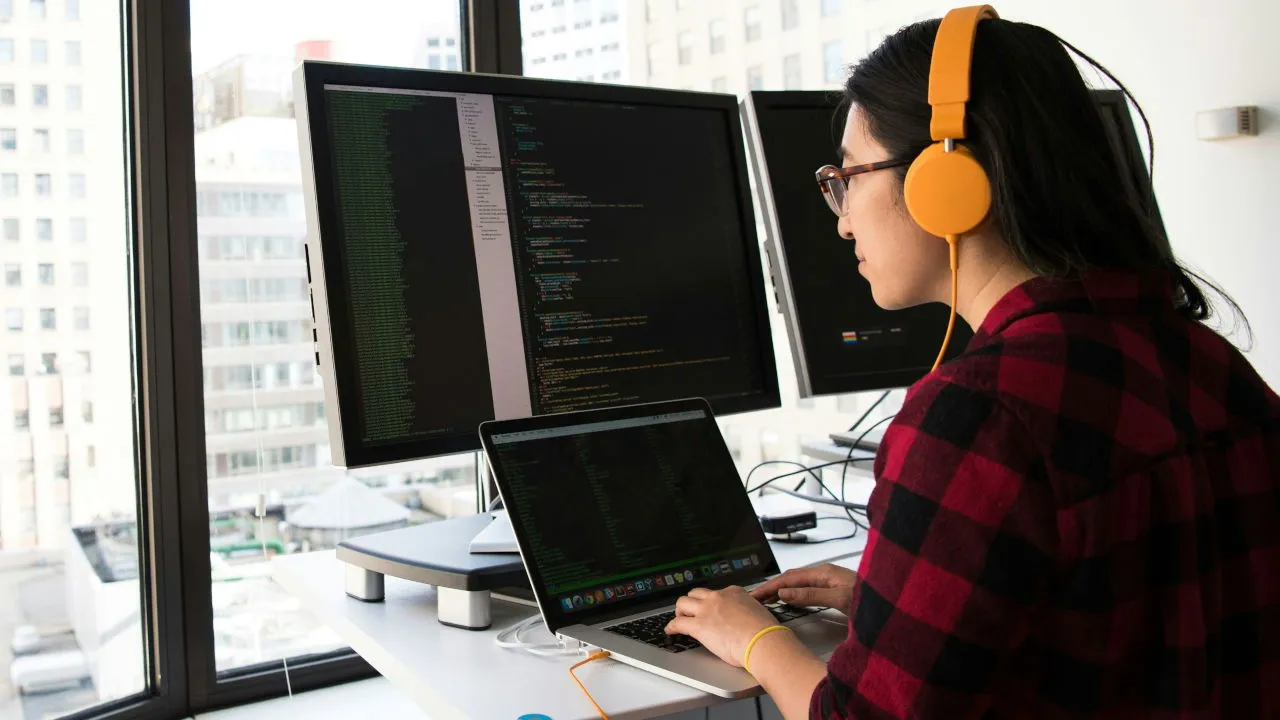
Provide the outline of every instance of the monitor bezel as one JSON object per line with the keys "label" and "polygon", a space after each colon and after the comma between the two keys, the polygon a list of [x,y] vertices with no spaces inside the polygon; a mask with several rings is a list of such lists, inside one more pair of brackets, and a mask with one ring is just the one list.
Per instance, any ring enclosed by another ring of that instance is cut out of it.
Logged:
{"label": "monitor bezel", "polygon": [[349,317],[334,323],[334,312],[344,306],[344,282],[325,283],[325,277],[341,278],[341,249],[324,251],[323,236],[337,232],[338,220],[333,202],[318,203],[318,199],[335,197],[332,174],[314,169],[331,167],[332,159],[326,145],[313,140],[324,136],[328,128],[324,89],[327,84],[454,93],[467,93],[716,110],[723,114],[734,173],[725,181],[734,183],[742,230],[756,347],[762,386],[750,395],[710,399],[717,416],[779,407],[781,403],[749,177],[736,97],[730,95],[586,83],[576,83],[474,73],[384,67],[305,60],[295,72],[294,85],[308,232],[307,241],[308,280],[311,286],[317,363],[324,384],[333,465],[354,468],[405,462],[481,449],[476,431],[370,447],[361,442],[358,422],[344,416],[343,407],[356,407],[356,372],[350,356],[335,354],[335,347],[351,346],[353,332]]}

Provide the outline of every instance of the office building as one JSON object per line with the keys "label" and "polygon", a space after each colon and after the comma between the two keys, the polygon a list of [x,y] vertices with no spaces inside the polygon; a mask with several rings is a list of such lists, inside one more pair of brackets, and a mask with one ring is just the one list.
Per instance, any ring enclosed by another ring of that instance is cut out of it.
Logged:
{"label": "office building", "polygon": [[522,49],[525,74],[552,79],[625,84],[643,82],[644,75],[637,75],[629,59],[635,46],[634,34],[640,27],[628,13],[638,5],[634,0],[521,0],[521,15]]}

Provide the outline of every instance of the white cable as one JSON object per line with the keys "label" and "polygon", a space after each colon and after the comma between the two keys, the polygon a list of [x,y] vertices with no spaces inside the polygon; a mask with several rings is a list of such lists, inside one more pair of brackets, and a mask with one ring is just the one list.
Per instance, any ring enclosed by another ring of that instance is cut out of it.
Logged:
{"label": "white cable", "polygon": [[495,643],[499,648],[524,651],[534,655],[545,657],[555,657],[583,655],[582,649],[567,648],[560,640],[554,643],[532,643],[520,639],[521,634],[542,624],[542,619],[540,615],[535,615],[499,632],[495,638]]}

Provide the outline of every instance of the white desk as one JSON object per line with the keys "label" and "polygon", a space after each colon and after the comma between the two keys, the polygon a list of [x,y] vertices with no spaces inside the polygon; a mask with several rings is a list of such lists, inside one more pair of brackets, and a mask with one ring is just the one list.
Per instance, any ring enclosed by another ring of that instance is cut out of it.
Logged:
{"label": "white desk", "polygon": [[[498,631],[530,616],[536,610],[495,600],[492,630],[469,631],[443,626],[436,619],[436,593],[433,587],[387,576],[383,603],[366,603],[347,597],[344,591],[344,566],[331,551],[275,558],[272,562],[272,576],[375,668],[415,701],[432,720],[514,720],[527,713],[542,713],[556,720],[592,720],[597,714],[566,673],[572,658],[543,658],[497,647],[493,640]],[[657,717],[726,702],[719,698],[608,659],[583,667],[578,674],[610,717],[620,720]],[[821,544],[773,545],[782,570],[838,560],[855,569],[867,535],[860,533],[858,538]],[[834,523],[823,523],[833,528],[815,536],[847,534]],[[543,630],[530,634],[531,639],[550,638]]]}

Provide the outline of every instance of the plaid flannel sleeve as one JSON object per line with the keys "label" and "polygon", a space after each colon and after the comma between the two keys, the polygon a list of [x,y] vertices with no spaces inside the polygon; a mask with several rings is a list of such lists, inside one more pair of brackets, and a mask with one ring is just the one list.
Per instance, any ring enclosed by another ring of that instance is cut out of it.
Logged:
{"label": "plaid flannel sleeve", "polygon": [[1008,674],[1010,657],[1027,635],[1031,613],[1044,588],[1054,545],[1053,501],[1043,463],[1020,421],[991,395],[940,379],[927,379],[915,387],[884,438],[876,464],[877,486],[870,503],[871,528],[850,610],[850,635],[830,659],[828,673],[811,698],[811,718],[955,718],[980,716]]}

